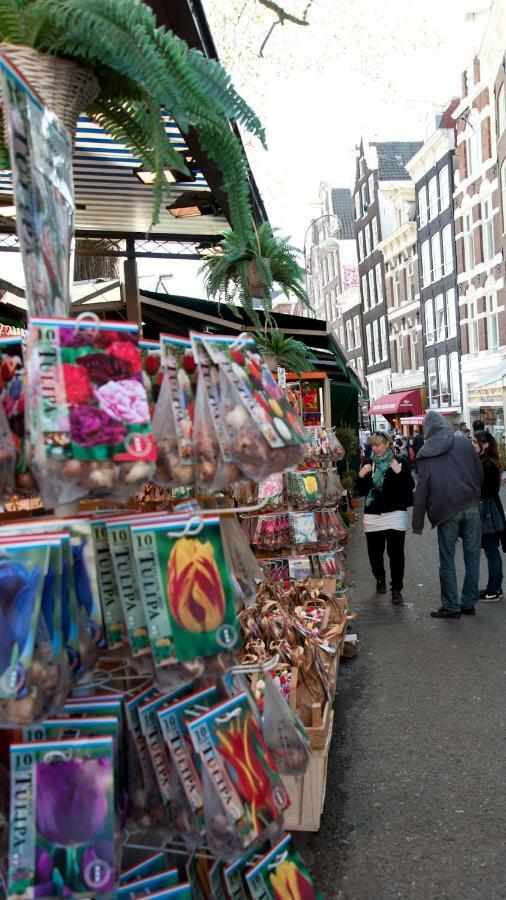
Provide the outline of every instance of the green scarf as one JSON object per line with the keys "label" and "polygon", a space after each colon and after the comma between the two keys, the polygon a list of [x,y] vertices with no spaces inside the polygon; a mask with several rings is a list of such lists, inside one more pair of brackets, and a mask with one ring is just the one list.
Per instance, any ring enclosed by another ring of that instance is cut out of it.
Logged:
{"label": "green scarf", "polygon": [[385,476],[390,466],[391,461],[393,458],[393,453],[392,449],[388,449],[385,454],[379,457],[372,453],[371,455],[371,459],[374,465],[374,469],[372,475],[373,487],[369,492],[367,496],[365,505],[368,506],[375,500],[375,491],[380,491],[382,488]]}

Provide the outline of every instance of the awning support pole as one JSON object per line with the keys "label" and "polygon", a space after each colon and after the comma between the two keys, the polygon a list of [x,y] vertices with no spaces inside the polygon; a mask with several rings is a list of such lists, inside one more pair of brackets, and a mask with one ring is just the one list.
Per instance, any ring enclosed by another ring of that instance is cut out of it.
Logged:
{"label": "awning support pole", "polygon": [[138,278],[136,258],[135,257],[135,240],[131,238],[126,238],[126,249],[127,257],[123,263],[124,291],[127,315],[127,319],[138,324],[141,330],[141,309]]}

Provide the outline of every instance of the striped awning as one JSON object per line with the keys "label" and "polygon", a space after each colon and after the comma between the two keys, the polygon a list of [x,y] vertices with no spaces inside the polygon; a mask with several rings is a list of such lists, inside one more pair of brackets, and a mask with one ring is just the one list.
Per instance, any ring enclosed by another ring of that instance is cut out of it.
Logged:
{"label": "striped awning", "polygon": [[[74,176],[76,209],[75,222],[76,230],[120,235],[137,234],[146,234],[150,228],[153,199],[153,187],[141,183],[134,173],[141,164],[128,148],[120,144],[85,115],[79,120],[74,153]],[[218,235],[229,224],[223,214],[174,218],[166,208],[170,201],[166,200],[162,208],[159,223],[150,231],[154,235],[159,234],[180,236],[183,241],[186,235],[204,236]],[[195,181],[180,181],[173,185],[174,198],[186,192],[205,194],[211,190],[201,171],[195,166],[192,171],[195,176]],[[176,122],[166,117],[166,132],[174,148],[182,152],[190,152]],[[11,172],[0,172],[0,194],[12,198],[12,183]]]}

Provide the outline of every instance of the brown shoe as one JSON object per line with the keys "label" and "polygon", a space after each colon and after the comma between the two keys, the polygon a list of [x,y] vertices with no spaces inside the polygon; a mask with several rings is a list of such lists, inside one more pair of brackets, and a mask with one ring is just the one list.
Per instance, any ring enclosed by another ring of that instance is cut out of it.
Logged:
{"label": "brown shoe", "polygon": [[386,592],[386,584],[385,580],[377,580],[376,587],[376,592],[379,594],[385,594]]}
{"label": "brown shoe", "polygon": [[399,605],[403,603],[403,597],[401,591],[397,590],[392,590],[392,603],[395,605]]}

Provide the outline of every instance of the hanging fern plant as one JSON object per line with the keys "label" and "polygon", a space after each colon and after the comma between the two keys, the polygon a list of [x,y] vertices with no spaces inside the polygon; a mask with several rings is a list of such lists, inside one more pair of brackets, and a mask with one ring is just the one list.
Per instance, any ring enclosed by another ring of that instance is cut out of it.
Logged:
{"label": "hanging fern plant", "polygon": [[268,313],[272,310],[272,297],[275,284],[279,286],[288,298],[292,294],[306,307],[310,306],[303,280],[305,271],[297,261],[297,249],[289,244],[289,239],[277,237],[277,229],[272,229],[269,223],[262,223],[257,230],[247,236],[246,240],[237,232],[224,231],[222,240],[214,250],[208,254],[201,269],[204,274],[207,295],[232,305],[236,303],[243,306],[253,320],[259,325],[251,299],[256,298],[261,299],[264,310]]}
{"label": "hanging fern plant", "polygon": [[[258,137],[265,147],[265,135],[259,120],[234,89],[229,76],[218,62],[208,59],[170,32],[157,26],[154,12],[141,0],[0,0],[0,41],[13,45],[20,45],[76,62],[96,76],[100,90],[98,96],[85,110],[90,117],[138,157],[143,167],[155,174],[153,224],[157,221],[164,197],[170,188],[163,172],[168,166],[189,175],[182,155],[176,152],[166,135],[162,112],[173,118],[183,133],[194,127],[203,149],[221,170],[228,199],[232,227],[240,240],[247,241],[253,232],[246,164],[242,148],[229,124],[233,120]],[[5,165],[5,147],[0,147]]]}

